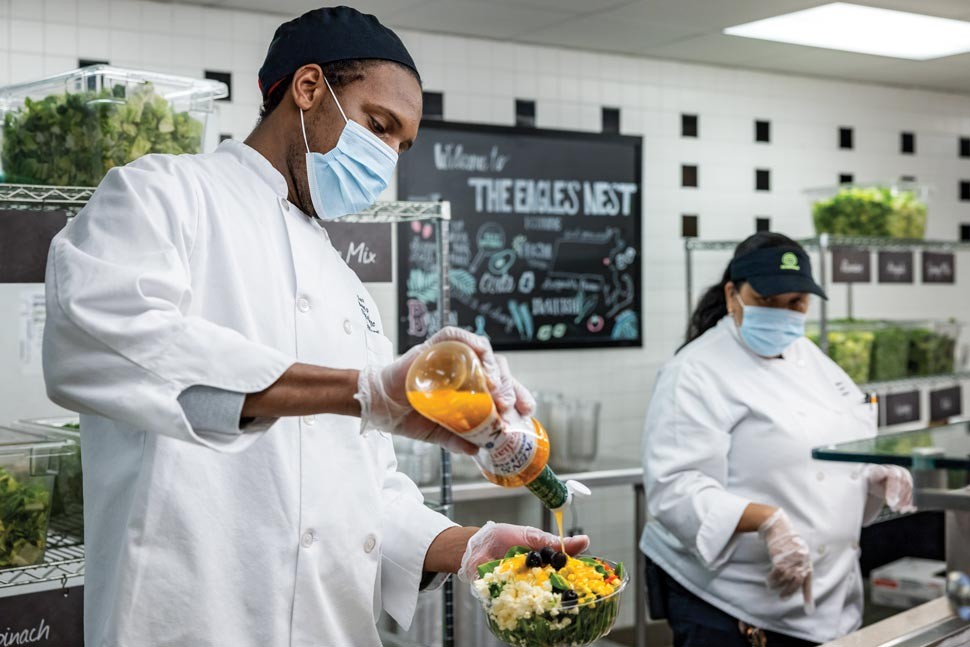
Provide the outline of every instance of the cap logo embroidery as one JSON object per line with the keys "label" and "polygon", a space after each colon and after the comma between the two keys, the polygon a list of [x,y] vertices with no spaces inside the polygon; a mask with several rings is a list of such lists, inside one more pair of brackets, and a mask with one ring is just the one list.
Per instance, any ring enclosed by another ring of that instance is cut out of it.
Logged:
{"label": "cap logo embroidery", "polygon": [[792,252],[785,252],[781,258],[781,263],[780,270],[800,271],[798,259],[796,254]]}

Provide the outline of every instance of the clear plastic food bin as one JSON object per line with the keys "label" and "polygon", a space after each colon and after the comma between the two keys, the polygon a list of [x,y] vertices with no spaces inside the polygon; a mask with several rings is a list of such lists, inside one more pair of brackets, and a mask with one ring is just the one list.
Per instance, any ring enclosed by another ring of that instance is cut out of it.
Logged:
{"label": "clear plastic food bin", "polygon": [[927,186],[911,182],[878,182],[874,183],[857,183],[806,190],[805,193],[812,203],[812,216],[816,234],[828,233],[836,236],[917,239],[924,239],[927,219],[927,208],[930,192]]}
{"label": "clear plastic food bin", "polygon": [[208,117],[214,111],[214,100],[227,96],[228,88],[224,83],[100,65],[94,65],[37,81],[0,88],[0,180],[7,183],[71,186],[96,186],[110,168],[126,164],[148,153],[197,153],[202,151]]}
{"label": "clear plastic food bin", "polygon": [[60,467],[56,478],[51,507],[50,527],[59,533],[83,539],[83,478],[80,441],[79,420],[77,415],[63,416],[26,419],[16,421],[10,426],[56,438],[63,438],[71,441],[60,461]]}
{"label": "clear plastic food bin", "polygon": [[0,427],[0,568],[28,566],[43,562],[55,480],[62,457],[71,450],[72,441],[26,430]]}

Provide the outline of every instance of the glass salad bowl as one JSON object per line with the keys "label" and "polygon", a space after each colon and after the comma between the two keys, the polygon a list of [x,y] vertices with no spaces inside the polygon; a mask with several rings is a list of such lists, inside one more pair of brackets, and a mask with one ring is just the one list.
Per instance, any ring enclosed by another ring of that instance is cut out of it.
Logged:
{"label": "glass salad bowl", "polygon": [[551,549],[536,552],[522,547],[514,547],[501,559],[479,566],[479,576],[472,584],[472,593],[482,606],[490,631],[499,640],[517,647],[578,647],[589,645],[610,633],[618,616],[622,594],[630,579],[622,564],[584,555],[573,559]]}

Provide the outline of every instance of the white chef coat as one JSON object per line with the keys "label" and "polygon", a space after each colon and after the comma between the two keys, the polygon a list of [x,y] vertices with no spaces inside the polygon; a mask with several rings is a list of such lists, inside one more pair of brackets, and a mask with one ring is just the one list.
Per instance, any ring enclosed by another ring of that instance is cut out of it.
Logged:
{"label": "white chef coat", "polygon": [[[858,561],[860,526],[882,503],[869,497],[862,466],[812,460],[811,448],[876,435],[876,413],[850,378],[808,339],[800,338],[779,358],[765,359],[752,352],[742,343],[734,319],[728,316],[669,360],[660,373],[646,418],[643,449],[644,477],[649,518],[641,539],[641,550],[680,584],[711,605],[749,624],[816,642],[827,642],[854,630],[861,624],[863,589]],[[772,566],[767,549],[756,533],[734,533],[745,507],[752,502],[782,507],[811,551],[816,614],[805,615],[801,593],[784,601],[764,583]]]}
{"label": "white chef coat", "polygon": [[245,394],[268,388],[295,361],[352,370],[393,357],[374,302],[332,246],[324,229],[287,200],[287,183],[264,157],[244,144],[228,140],[213,154],[186,156],[151,155],[109,172],[86,208],[53,240],[47,268],[48,309],[43,361],[49,394],[55,402],[81,413],[86,535],[85,638],[87,647],[214,646],[358,647],[380,645],[374,622],[382,606],[400,623],[408,625],[415,607],[426,549],[450,521],[425,507],[416,485],[398,471],[390,437],[374,430],[361,434],[359,419],[331,414],[281,419],[267,431],[235,434],[205,433],[191,429],[176,397],[190,386],[202,385]]}

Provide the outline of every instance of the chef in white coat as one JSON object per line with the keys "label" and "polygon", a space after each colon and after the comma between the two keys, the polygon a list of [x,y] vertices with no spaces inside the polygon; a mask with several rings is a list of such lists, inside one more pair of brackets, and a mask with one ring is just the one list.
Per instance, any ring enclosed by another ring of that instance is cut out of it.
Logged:
{"label": "chef in white coat", "polygon": [[[419,592],[453,571],[467,573],[515,544],[556,545],[559,539],[532,528],[489,523],[483,528],[461,528],[424,506],[418,488],[398,471],[389,434],[401,434],[470,453],[475,447],[420,417],[405,400],[404,376],[416,352],[394,361],[375,303],[329,242],[325,221],[364,209],[374,201],[418,132],[422,94],[415,65],[400,40],[373,17],[344,7],[312,11],[278,28],[259,76],[264,101],[260,123],[245,142],[226,141],[212,155],[150,155],[108,173],[88,205],[52,243],[47,270],[48,317],[44,343],[45,378],[52,400],[81,414],[86,536],[85,637],[87,647],[369,647],[381,644],[374,623],[382,607],[402,625],[409,625]],[[447,328],[435,338],[464,340],[482,357],[499,410],[527,412],[534,404],[482,338]],[[585,537],[566,544],[572,553],[585,547]]]}
{"label": "chef in white coat", "polygon": [[912,480],[904,468],[813,461],[811,448],[875,435],[877,428],[876,408],[840,368],[803,335],[810,295],[826,296],[813,279],[809,257],[796,242],[779,234],[762,232],[739,244],[721,282],[707,290],[692,316],[686,343],[660,371],[647,416],[643,444],[644,478],[649,518],[639,546],[648,558],[647,576],[652,613],[668,618],[676,647],[766,645],[770,647],[807,645],[829,641],[857,629],[861,620],[863,589],[858,561],[860,528],[875,517],[886,502],[895,510],[910,509]]}

